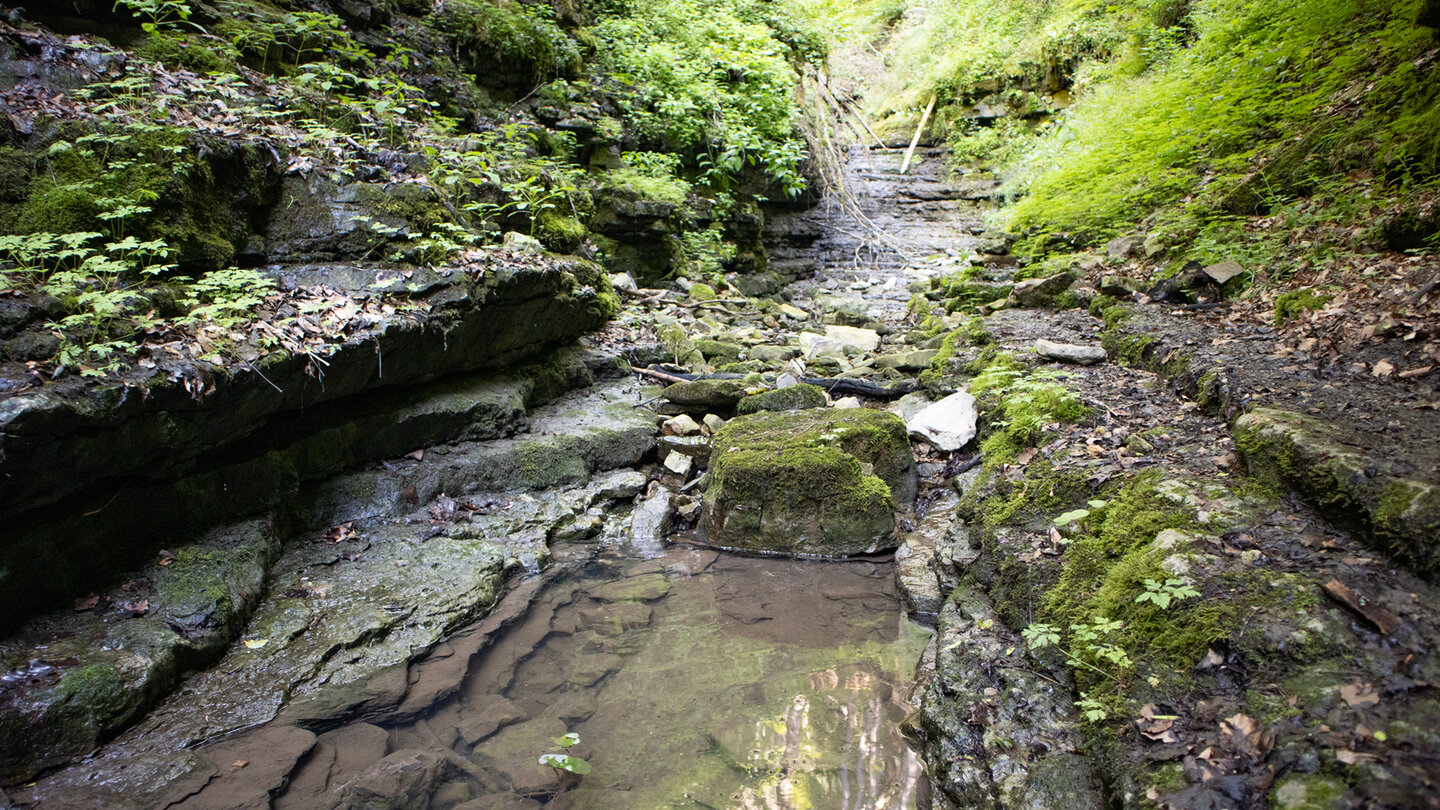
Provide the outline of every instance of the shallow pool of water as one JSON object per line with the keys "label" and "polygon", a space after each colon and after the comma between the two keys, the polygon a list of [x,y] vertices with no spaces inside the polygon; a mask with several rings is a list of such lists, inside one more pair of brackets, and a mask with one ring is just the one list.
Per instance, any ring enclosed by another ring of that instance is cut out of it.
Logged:
{"label": "shallow pool of water", "polygon": [[[434,806],[448,806],[468,796],[488,794],[487,806],[536,807],[531,801],[493,804],[503,792],[551,807],[592,808],[914,808],[922,765],[899,736],[898,725],[910,709],[902,700],[929,633],[905,619],[890,564],[747,558],[676,546],[657,558],[643,561],[607,553],[544,589],[525,618],[475,661],[460,694],[410,726],[391,730],[392,748],[446,745],[481,765],[484,777],[439,788]],[[580,779],[539,764],[540,754],[560,750],[552,741],[572,731],[582,740],[571,751],[593,768]]]}

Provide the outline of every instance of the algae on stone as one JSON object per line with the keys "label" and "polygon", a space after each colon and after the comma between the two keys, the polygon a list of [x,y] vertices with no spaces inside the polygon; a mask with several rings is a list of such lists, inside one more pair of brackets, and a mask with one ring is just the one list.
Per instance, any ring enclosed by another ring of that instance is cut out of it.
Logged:
{"label": "algae on stone", "polygon": [[810,384],[803,383],[747,396],[737,402],[736,409],[739,414],[746,414],[767,411],[789,411],[822,408],[827,404],[827,396],[822,388]]}
{"label": "algae on stone", "polygon": [[710,541],[720,546],[810,556],[841,557],[894,547],[895,507],[909,505],[916,493],[916,472],[903,421],[890,413],[861,409],[837,411],[766,412],[735,418],[715,435],[711,460],[712,483],[705,496],[704,524]]}

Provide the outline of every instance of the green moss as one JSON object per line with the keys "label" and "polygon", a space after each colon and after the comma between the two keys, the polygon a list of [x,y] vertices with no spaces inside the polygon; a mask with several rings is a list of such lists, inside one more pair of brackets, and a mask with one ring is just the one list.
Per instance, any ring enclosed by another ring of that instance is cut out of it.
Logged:
{"label": "green moss", "polygon": [[[1063,471],[1053,467],[1047,460],[1037,459],[1026,466],[1025,477],[1017,484],[1004,483],[997,487],[997,492],[983,501],[978,507],[985,526],[991,529],[1013,522],[1017,515],[1043,513],[1077,500],[1086,491],[1085,474],[1074,471]],[[1008,454],[998,454],[993,458],[987,455],[986,465],[1001,464]]]}
{"label": "green moss", "polygon": [[700,282],[695,282],[692,286],[689,292],[689,297],[695,301],[710,301],[717,299],[717,294],[714,288],[708,284]]}
{"label": "green moss", "polygon": [[814,385],[802,383],[795,385],[748,396],[740,400],[736,407],[737,413],[747,414],[765,411],[790,411],[825,407],[829,400],[824,390]]}
{"label": "green moss", "polygon": [[1101,296],[1092,301],[1090,307],[1091,314],[1102,318],[1107,331],[1116,330],[1130,318],[1133,313],[1131,308],[1107,296]]}
{"label": "green moss", "polygon": [[570,253],[577,249],[583,241],[587,230],[574,216],[563,216],[553,211],[543,211],[535,221],[535,237],[541,241],[547,249],[559,253]]}
{"label": "green moss", "polygon": [[1332,810],[1352,805],[1346,798],[1346,785],[1341,779],[1317,774],[1292,773],[1279,780],[1268,794],[1270,807],[1285,810]]}
{"label": "green moss", "polygon": [[611,290],[597,292],[595,299],[589,306],[587,310],[591,316],[603,322],[613,319],[621,310],[622,304],[618,295]]}
{"label": "green moss", "polygon": [[862,409],[840,411],[812,410],[739,416],[715,435],[711,460],[711,484],[705,495],[707,529],[713,542],[729,547],[839,556],[875,550],[892,537],[894,500],[909,500],[915,492],[914,467],[903,422],[892,414]]}
{"label": "green moss", "polygon": [[172,67],[183,67],[202,74],[209,72],[232,72],[235,68],[235,56],[216,49],[214,40],[206,41],[195,34],[161,29],[150,33],[135,50],[135,54],[141,58],[160,62]]}
{"label": "green moss", "polygon": [[1164,580],[1168,575],[1159,567],[1162,560],[1175,553],[1185,554],[1186,548],[1159,549],[1152,542],[1161,531],[1194,529],[1198,525],[1194,517],[1157,491],[1158,475],[1148,473],[1130,481],[1083,521],[1084,533],[1074,538],[1066,551],[1059,579],[1043,597],[1041,616],[1060,626],[1087,623],[1101,617],[1124,621],[1123,645],[1134,656],[1137,650],[1145,650],[1147,659],[1178,668],[1192,666],[1211,641],[1229,636],[1238,608],[1226,601],[1206,602],[1163,610],[1150,603],[1135,603],[1146,579]]}
{"label": "green moss", "polygon": [[704,356],[707,362],[714,365],[720,365],[738,362],[743,351],[743,347],[738,344],[710,339],[700,339],[694,341],[694,345]]}
{"label": "green moss", "polygon": [[640,199],[665,202],[677,206],[685,205],[691,192],[691,184],[674,177],[662,177],[632,169],[621,168],[607,173],[603,179],[612,186]]}
{"label": "green moss", "polygon": [[1204,410],[1213,411],[1224,404],[1220,399],[1225,395],[1221,386],[1222,374],[1221,369],[1213,369],[1201,375],[1196,382],[1196,401]]}
{"label": "green moss", "polygon": [[676,383],[663,390],[662,396],[675,404],[684,405],[712,406],[729,408],[735,406],[740,400],[748,395],[751,384],[745,380],[727,379],[702,379],[686,382]]}
{"label": "green moss", "polygon": [[141,709],[143,701],[140,690],[129,688],[119,671],[113,664],[97,663],[73,669],[65,674],[56,688],[56,703],[64,706],[67,713],[73,713],[96,734],[122,726],[130,721]]}
{"label": "green moss", "polygon": [[1385,488],[1378,504],[1371,517],[1377,531],[1382,532],[1396,528],[1413,505],[1416,498],[1428,491],[1417,485],[1404,481],[1391,481]]}
{"label": "green moss", "polygon": [[1151,335],[1114,336],[1108,333],[1102,343],[1115,361],[1128,366],[1144,366],[1150,348],[1159,339]]}
{"label": "green moss", "polygon": [[1070,291],[1065,291],[1055,297],[1054,306],[1057,310],[1067,310],[1080,308],[1084,303],[1082,299],[1075,293]]}
{"label": "green moss", "polygon": [[[909,318],[918,321],[922,321],[922,328],[926,328],[924,324],[936,322],[943,324],[942,320],[935,318],[931,311],[931,304],[928,298],[922,294],[916,293],[907,303],[906,311]],[[930,332],[932,336],[938,334],[943,329]]]}
{"label": "green moss", "polygon": [[766,366],[762,361],[756,360],[748,360],[740,362],[726,363],[716,367],[716,371],[722,373],[729,373],[748,374],[757,373],[765,370]]}
{"label": "green moss", "polygon": [[1001,397],[999,409],[1004,421],[1004,432],[1018,442],[1034,444],[1039,442],[1044,425],[1055,423],[1065,424],[1079,422],[1088,414],[1088,410],[1078,397],[1059,384],[1045,382],[1033,376],[1016,382]]}
{"label": "green moss", "polygon": [[956,354],[958,346],[963,344],[965,337],[962,331],[957,329],[949,333],[943,340],[937,354],[931,361],[928,367],[919,374],[918,381],[928,390],[935,389],[949,372],[949,368]]}
{"label": "green moss", "polygon": [[[1013,371],[1019,373],[1024,367],[1016,355],[992,345],[986,346],[975,359],[966,364],[964,369],[965,373],[977,379],[988,372],[992,372],[992,377],[997,380],[1001,379],[997,372]],[[969,387],[972,393],[978,390],[984,390],[987,386],[984,382],[980,382],[980,389],[975,388],[979,379],[971,381]]]}
{"label": "green moss", "polygon": [[954,281],[944,291],[945,308],[947,312],[954,312],[972,307],[990,303],[1008,296],[1012,285],[1006,284],[992,284],[961,281]]}
{"label": "green moss", "polygon": [[979,347],[986,346],[992,343],[994,339],[993,335],[986,328],[984,319],[980,317],[972,317],[961,327],[965,333],[969,345]]}
{"label": "green moss", "polygon": [[430,232],[436,225],[453,223],[454,219],[433,190],[416,184],[402,183],[385,185],[362,183],[354,187],[356,202],[362,207],[385,218],[405,222],[416,233]]}
{"label": "green moss", "polygon": [[1277,326],[1285,322],[1299,317],[1308,311],[1321,309],[1331,300],[1332,296],[1316,294],[1312,289],[1302,289],[1284,293],[1277,297],[1274,307],[1274,321]]}
{"label": "green moss", "polygon": [[[552,13],[528,13],[525,4],[510,1],[493,3],[476,0],[453,0],[444,4],[440,11],[426,18],[426,23],[453,37],[467,66],[490,82],[501,83],[507,79],[528,79],[536,75],[562,75],[571,73],[581,65],[581,55],[576,45],[554,21]],[[525,72],[515,76],[517,67]]]}

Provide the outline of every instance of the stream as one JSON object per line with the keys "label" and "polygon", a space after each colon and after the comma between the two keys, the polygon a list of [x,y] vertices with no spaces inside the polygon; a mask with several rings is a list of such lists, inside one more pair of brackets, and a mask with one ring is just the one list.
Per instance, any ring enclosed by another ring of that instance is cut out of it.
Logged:
{"label": "stream", "polygon": [[[933,633],[908,619],[907,609],[933,617],[935,606],[915,607],[915,575],[900,576],[890,557],[831,562],[721,553],[668,533],[666,472],[642,466],[655,446],[656,414],[634,406],[655,395],[632,380],[611,378],[522,412],[506,383],[475,382],[438,389],[435,402],[496,401],[497,437],[439,445],[317,485],[307,499],[322,529],[287,539],[264,575],[268,586],[239,643],[90,756],[11,793],[26,807],[307,808],[417,807],[438,810],[661,808],[929,808],[925,765],[901,734],[917,669]],[[764,237],[778,264],[793,265],[795,302],[819,310],[869,311],[881,324],[902,318],[910,282],[946,272],[975,244],[973,219],[954,216],[984,192],[951,182],[935,152],[896,190],[900,155],[859,152],[848,165],[860,209],[828,205],[772,218]],[[263,524],[238,524],[214,535],[216,548],[267,543]],[[570,733],[580,738],[568,751],[591,767],[579,776],[540,763]],[[891,226],[884,242],[858,238],[855,218]],[[795,342],[795,328],[779,327],[770,338],[780,347]],[[119,635],[116,650],[132,658],[135,642]]]}
{"label": "stream", "polygon": [[[506,790],[518,797],[547,797],[566,786],[561,805],[599,809],[647,807],[802,808],[914,808],[922,765],[898,733],[899,722],[911,709],[902,701],[929,632],[905,620],[891,563],[863,561],[839,563],[740,557],[676,545],[650,560],[608,548],[589,560],[560,561],[521,622],[474,660],[459,693],[413,722],[389,729],[392,749],[450,748],[478,763],[483,773],[437,784],[429,806],[450,807],[476,793]],[[567,731],[582,741],[571,750],[594,768],[579,780],[536,762]]]}

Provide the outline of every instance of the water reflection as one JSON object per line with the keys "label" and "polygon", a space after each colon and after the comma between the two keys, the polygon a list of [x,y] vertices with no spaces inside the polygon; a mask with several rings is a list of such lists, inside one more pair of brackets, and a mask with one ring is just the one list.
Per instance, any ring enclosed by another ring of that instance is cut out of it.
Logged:
{"label": "water reflection", "polygon": [[[898,723],[909,710],[900,700],[927,636],[904,619],[889,565],[717,557],[714,552],[672,548],[655,560],[610,559],[576,579],[550,587],[531,614],[473,667],[461,695],[408,728],[392,730],[393,745],[442,739],[486,771],[476,793],[508,792],[527,807],[616,808],[700,807],[775,810],[913,808],[922,766],[897,733]],[[574,752],[594,768],[580,781],[537,763],[553,739],[571,730],[582,737]]]}

